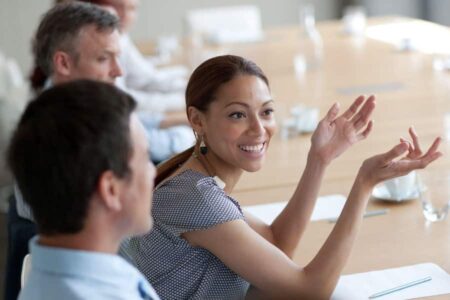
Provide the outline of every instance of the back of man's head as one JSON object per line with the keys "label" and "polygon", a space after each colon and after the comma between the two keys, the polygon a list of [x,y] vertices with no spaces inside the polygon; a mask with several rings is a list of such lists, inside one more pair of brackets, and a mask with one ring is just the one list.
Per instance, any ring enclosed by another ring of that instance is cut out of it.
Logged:
{"label": "back of man's head", "polygon": [[136,105],[135,101],[128,95],[111,85],[104,83],[82,80],[59,85],[44,92],[28,105],[12,138],[8,153],[8,162],[26,202],[30,205],[41,234],[49,235],[77,233],[82,230],[88,211],[90,201],[95,192],[99,178],[105,171],[111,171],[119,178],[125,178],[130,175],[129,161],[133,148],[130,135],[130,116]]}
{"label": "back of man's head", "polygon": [[53,55],[59,50],[69,53],[76,59],[79,55],[77,52],[76,41],[81,30],[88,26],[95,26],[98,31],[113,31],[119,28],[119,21],[117,17],[96,5],[74,1],[72,2],[58,4],[44,15],[40,23],[33,42],[33,51],[36,65],[49,77],[53,71]]}

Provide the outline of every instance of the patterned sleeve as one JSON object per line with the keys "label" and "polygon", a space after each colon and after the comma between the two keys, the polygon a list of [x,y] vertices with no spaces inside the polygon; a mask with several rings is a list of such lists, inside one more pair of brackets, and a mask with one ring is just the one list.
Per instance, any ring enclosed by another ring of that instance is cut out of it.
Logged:
{"label": "patterned sleeve", "polygon": [[190,180],[190,182],[185,180],[175,181],[157,190],[153,210],[153,215],[155,223],[178,236],[185,232],[210,228],[216,225],[239,219],[244,219],[244,217],[238,203],[230,197],[226,195],[224,191],[218,187],[214,180],[210,177],[204,177],[196,181]]}

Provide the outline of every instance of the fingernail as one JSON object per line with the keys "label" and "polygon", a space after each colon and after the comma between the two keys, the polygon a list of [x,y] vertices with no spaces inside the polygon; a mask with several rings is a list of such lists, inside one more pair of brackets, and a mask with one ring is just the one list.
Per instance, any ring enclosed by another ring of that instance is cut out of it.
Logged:
{"label": "fingernail", "polygon": [[399,148],[402,149],[404,148],[405,149],[404,151],[409,148],[409,143],[405,141],[403,141],[399,144]]}

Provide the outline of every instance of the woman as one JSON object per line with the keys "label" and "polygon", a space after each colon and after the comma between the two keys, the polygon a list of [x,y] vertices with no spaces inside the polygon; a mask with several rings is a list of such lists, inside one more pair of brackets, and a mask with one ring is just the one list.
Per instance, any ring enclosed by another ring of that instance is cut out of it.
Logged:
{"label": "woman", "polygon": [[[196,146],[160,166],[156,182],[153,215],[155,223],[154,230],[145,236],[132,238],[129,249],[140,271],[144,273],[163,299],[182,299],[297,298],[328,298],[333,291],[347,259],[361,224],[362,216],[374,185],[386,179],[405,174],[415,169],[424,167],[441,155],[437,150],[440,139],[436,140],[424,156],[420,151],[416,134],[411,133],[415,145],[402,141],[388,152],[369,158],[362,164],[339,220],[321,249],[312,261],[303,268],[291,261],[293,254],[311,216],[325,169],[331,161],[356,142],[368,136],[372,127],[371,114],[375,106],[375,97],[358,97],[346,112],[338,117],[339,105],[333,105],[312,136],[311,145],[305,170],[289,203],[271,225],[266,225],[255,217],[241,210],[238,202],[229,196],[243,171],[254,172],[260,169],[275,128],[274,107],[267,78],[257,65],[240,57],[228,55],[213,58],[200,65],[191,76],[186,90],[186,102],[188,118],[197,136]],[[409,154],[403,160],[394,160],[408,150]]]}

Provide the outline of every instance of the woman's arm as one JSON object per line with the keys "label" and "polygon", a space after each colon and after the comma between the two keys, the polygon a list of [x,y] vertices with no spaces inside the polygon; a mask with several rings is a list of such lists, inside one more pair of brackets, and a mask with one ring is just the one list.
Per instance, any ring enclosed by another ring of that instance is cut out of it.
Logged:
{"label": "woman's arm", "polygon": [[259,223],[252,221],[256,218],[246,216],[251,227],[263,234],[264,237],[279,248],[291,258],[294,251],[305,230],[310,218],[315,205],[324,173],[326,168],[332,160],[340,155],[352,145],[368,136],[372,127],[372,123],[370,117],[375,107],[375,98],[372,96],[365,100],[364,96],[359,96],[353,103],[342,115],[338,117],[339,108],[337,104],[332,106],[325,117],[319,124],[311,139],[312,145],[307,159],[307,163],[302,176],[293,195],[285,208],[269,227],[263,228]]}
{"label": "woman's arm", "polygon": [[232,270],[252,284],[248,294],[248,298],[262,299],[267,298],[329,298],[334,289],[340,274],[347,260],[361,223],[363,213],[373,186],[383,180],[404,174],[414,169],[422,168],[439,157],[440,153],[436,151],[439,143],[438,139],[425,155],[416,159],[393,160],[409,149],[406,143],[399,144],[386,154],[376,156],[365,161],[359,172],[342,213],[335,227],[318,253],[310,263],[303,268],[299,267],[282,251],[270,243],[241,220],[224,223],[209,229],[184,233],[183,236],[191,245],[207,249],[217,257]]}

